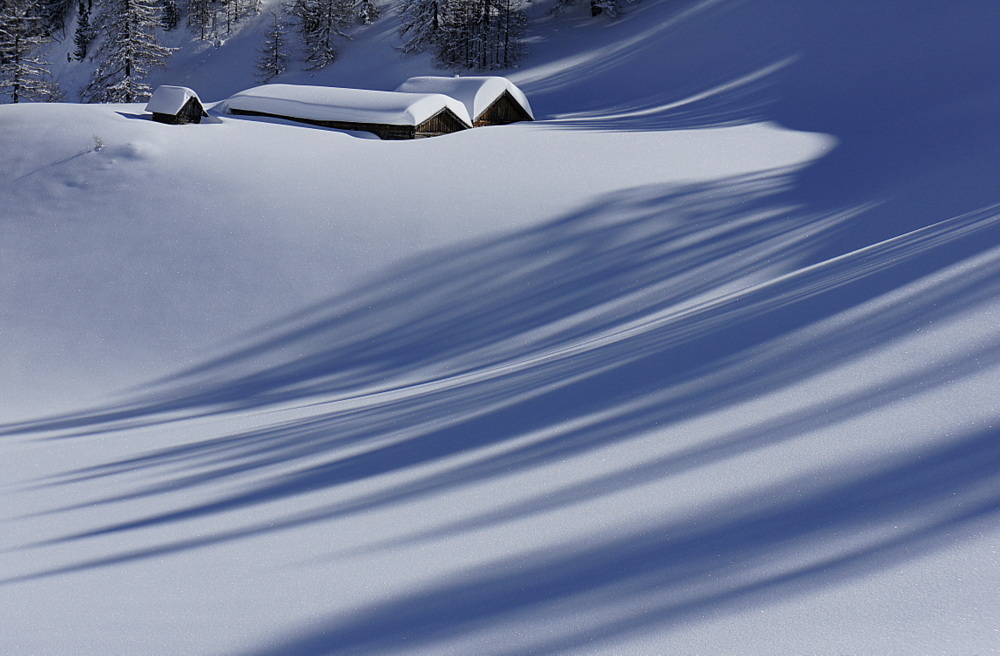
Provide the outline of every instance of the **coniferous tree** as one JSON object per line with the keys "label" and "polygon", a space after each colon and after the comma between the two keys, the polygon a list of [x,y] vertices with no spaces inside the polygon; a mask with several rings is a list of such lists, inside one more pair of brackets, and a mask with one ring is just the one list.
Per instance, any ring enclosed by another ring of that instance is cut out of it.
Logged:
{"label": "coniferous tree", "polygon": [[440,67],[454,69],[490,70],[515,67],[520,61],[524,48],[523,42],[527,21],[521,7],[520,0],[445,0],[439,22],[439,29],[434,44],[436,62]]}
{"label": "coniferous tree", "polygon": [[74,43],[75,47],[74,56],[78,61],[82,61],[86,56],[88,52],[90,44],[96,36],[96,31],[90,22],[90,7],[88,2],[79,2],[77,26],[74,36]]}
{"label": "coniferous tree", "polygon": [[216,9],[214,0],[187,0],[187,24],[189,28],[198,33],[201,40],[206,40],[207,36],[212,36],[212,29],[215,24],[215,20]]}
{"label": "coniferous tree", "polygon": [[437,65],[443,68],[454,69],[474,69],[476,45],[480,38],[479,25],[482,19],[481,10],[484,4],[481,0],[443,0],[441,13],[439,17],[439,29],[434,52]]}
{"label": "coniferous tree", "polygon": [[519,0],[493,0],[497,10],[494,28],[493,53],[491,64],[492,68],[506,69],[518,66],[525,52],[524,39],[527,31],[528,21]]}
{"label": "coniferous tree", "polygon": [[47,41],[38,25],[45,19],[39,13],[42,8],[37,0],[6,0],[0,14],[0,92],[8,96],[13,104],[24,100],[53,101],[58,99],[58,88],[47,70],[48,64],[34,54],[35,50]]}
{"label": "coniferous tree", "polygon": [[602,15],[606,15],[610,17],[615,17],[621,13],[630,0],[591,0],[590,6],[592,16]]}
{"label": "coniferous tree", "polygon": [[287,70],[288,56],[288,48],[287,25],[283,17],[275,12],[271,12],[273,17],[273,23],[265,34],[265,45],[260,51],[257,68],[259,81],[266,83],[274,77],[281,74]]}
{"label": "coniferous tree", "polygon": [[155,0],[107,0],[96,27],[105,37],[96,54],[99,64],[83,94],[85,100],[89,102],[137,102],[148,97],[151,91],[146,79],[151,68],[164,65],[169,57],[171,51],[159,44],[156,34],[158,19]]}
{"label": "coniferous tree", "polygon": [[522,9],[522,0],[403,0],[400,5],[402,52],[432,52],[439,67],[455,70],[490,70],[516,67],[524,53],[524,39],[527,21]]}
{"label": "coniferous tree", "polygon": [[288,12],[296,18],[297,29],[305,47],[305,60],[311,69],[321,69],[336,60],[338,53],[335,41],[337,37],[349,38],[346,31],[356,18],[354,0],[293,0],[288,7]]}
{"label": "coniferous tree", "polygon": [[234,6],[236,19],[241,20],[244,18],[258,15],[261,12],[262,0],[231,0]]}
{"label": "coniferous tree", "polygon": [[[639,0],[589,0],[590,14],[594,16],[604,15],[612,18],[618,16],[624,9],[626,5],[631,4]],[[558,0],[553,10],[556,13],[566,10],[566,9],[579,3],[579,0]]]}
{"label": "coniferous tree", "polygon": [[66,21],[75,0],[39,0],[37,14],[41,20],[39,27],[45,35],[50,36],[54,34],[64,32]]}
{"label": "coniferous tree", "polygon": [[398,9],[401,20],[400,35],[403,39],[402,52],[409,54],[420,52],[435,52],[440,34],[440,17],[442,12],[440,0],[401,0]]}
{"label": "coniferous tree", "polygon": [[164,0],[161,12],[160,23],[161,27],[166,31],[171,31],[177,28],[180,21],[181,13],[176,0]]}
{"label": "coniferous tree", "polygon": [[231,33],[232,26],[247,17],[256,15],[260,13],[261,0],[221,0],[225,10],[226,28],[226,34]]}
{"label": "coniferous tree", "polygon": [[364,25],[368,25],[373,23],[381,17],[382,13],[380,8],[371,0],[358,0],[355,4],[355,12],[357,21]]}

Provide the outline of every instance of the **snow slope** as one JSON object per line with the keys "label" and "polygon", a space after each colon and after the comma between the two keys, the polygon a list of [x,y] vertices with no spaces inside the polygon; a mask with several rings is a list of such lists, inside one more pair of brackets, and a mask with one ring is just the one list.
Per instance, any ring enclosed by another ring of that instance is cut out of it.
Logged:
{"label": "snow slope", "polygon": [[[1000,367],[1000,187],[996,179],[1000,8],[987,1],[958,4],[651,0],[608,24],[573,15],[541,20],[525,67],[513,75],[541,121],[411,142],[384,142],[289,123],[215,115],[198,127],[153,124],[140,106],[0,106],[0,616],[0,653],[299,654],[450,653],[990,653],[997,650]],[[419,71],[414,60],[385,60],[378,24],[317,81],[349,84],[366,52],[382,63],[367,86],[389,89]],[[207,57],[181,83],[212,101],[209,82],[242,76]]]}

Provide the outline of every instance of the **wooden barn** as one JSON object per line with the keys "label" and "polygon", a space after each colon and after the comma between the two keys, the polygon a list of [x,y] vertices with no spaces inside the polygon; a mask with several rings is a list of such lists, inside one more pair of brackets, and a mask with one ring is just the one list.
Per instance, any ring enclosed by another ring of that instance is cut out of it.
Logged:
{"label": "wooden barn", "polygon": [[472,124],[464,105],[442,94],[417,94],[303,85],[269,84],[238,93],[222,103],[223,110],[229,114],[280,118],[330,128],[371,132],[382,139],[413,139],[440,135],[470,128]]}
{"label": "wooden barn", "polygon": [[179,86],[161,85],[154,92],[146,106],[146,111],[151,112],[153,121],[169,124],[177,124],[200,123],[202,117],[208,116],[197,94],[189,88]]}
{"label": "wooden barn", "polygon": [[506,78],[497,76],[477,76],[461,77],[421,76],[410,78],[398,87],[397,91],[411,93],[441,93],[456,99],[464,104],[475,126],[502,125],[522,121],[534,121],[533,114],[525,94],[515,85]]}

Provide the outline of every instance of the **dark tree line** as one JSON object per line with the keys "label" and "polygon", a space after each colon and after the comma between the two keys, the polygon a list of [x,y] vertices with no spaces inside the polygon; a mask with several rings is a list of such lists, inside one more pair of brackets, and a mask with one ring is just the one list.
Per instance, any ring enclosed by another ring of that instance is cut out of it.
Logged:
{"label": "dark tree line", "polygon": [[[13,102],[28,100],[52,101],[59,98],[59,92],[38,52],[53,38],[66,38],[66,26],[75,23],[70,58],[93,63],[96,69],[80,96],[87,102],[138,102],[148,97],[151,90],[146,81],[151,70],[166,63],[171,51],[160,44],[158,35],[186,25],[197,38],[219,42],[239,22],[260,12],[261,0],[0,0],[0,93]],[[523,8],[529,0],[395,0],[395,11],[400,15],[401,50],[406,53],[431,53],[437,66],[455,71],[507,69],[517,67],[523,55],[527,20]],[[287,0],[273,16],[257,61],[258,78],[267,81],[286,71],[294,49],[289,35],[294,32],[302,60],[308,69],[321,69],[338,59],[338,43],[349,38],[358,25],[370,24],[382,16],[376,0]],[[555,11],[586,1],[593,15],[616,16],[630,0],[556,0]]]}
{"label": "dark tree line", "polygon": [[[82,61],[85,57],[98,63],[89,83],[81,94],[86,102],[139,102],[149,97],[151,89],[146,81],[151,69],[165,65],[171,52],[159,42],[158,30],[170,31],[177,28],[186,12],[188,26],[202,39],[219,38],[224,29],[227,34],[236,22],[259,12],[260,0],[188,0],[182,4],[175,0],[99,0],[96,19],[91,18],[91,0],[79,0],[75,55]],[[95,40],[99,44],[92,54],[90,46]]]}
{"label": "dark tree line", "polygon": [[[261,0],[186,0],[182,6],[175,0],[166,0],[162,21],[164,29],[174,29],[166,24],[171,23],[175,28],[182,13],[186,13],[188,26],[202,40],[218,39],[223,34],[231,34],[234,25],[245,18],[256,15],[260,12]],[[173,6],[167,11],[169,5]]]}
{"label": "dark tree line", "polygon": [[337,43],[339,39],[350,39],[350,28],[359,24],[369,24],[381,17],[381,11],[372,0],[288,0],[285,5],[285,11],[290,16],[304,48],[304,61],[309,69],[320,69],[335,61],[338,55]]}
{"label": "dark tree line", "polygon": [[401,0],[399,10],[402,20],[401,33],[404,53],[431,52],[438,66],[449,69],[491,70],[516,67],[519,63],[524,50],[523,42],[527,24],[521,0]]}
{"label": "dark tree line", "polygon": [[37,55],[37,50],[50,39],[51,34],[46,23],[45,6],[39,0],[0,0],[0,93],[5,94],[14,104],[25,100],[42,101],[53,101],[59,99],[58,87],[49,74],[47,63]]}
{"label": "dark tree line", "polygon": [[[591,16],[605,15],[609,17],[614,17],[619,15],[628,4],[632,4],[639,0],[586,0],[589,5]],[[581,0],[557,0],[554,11],[558,13],[578,4],[581,4]]]}

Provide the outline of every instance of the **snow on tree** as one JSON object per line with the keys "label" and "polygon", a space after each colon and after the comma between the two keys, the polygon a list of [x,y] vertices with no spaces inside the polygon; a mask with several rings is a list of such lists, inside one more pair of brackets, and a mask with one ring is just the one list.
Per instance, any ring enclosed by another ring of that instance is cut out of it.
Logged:
{"label": "snow on tree", "polygon": [[441,0],[401,0],[397,10],[401,20],[400,35],[403,39],[402,52],[409,54],[420,52],[434,52],[440,35]]}
{"label": "snow on tree", "polygon": [[524,51],[523,43],[527,22],[519,0],[444,0],[443,9],[439,16],[439,29],[434,44],[436,59],[439,66],[450,69],[491,70],[515,67],[519,63]]}
{"label": "snow on tree", "polygon": [[[589,0],[590,11],[592,16],[604,15],[612,18],[618,16],[623,10],[626,5],[635,3],[639,0]],[[579,0],[558,0],[553,9],[556,13],[563,11],[579,3]]]}
{"label": "snow on tree", "polygon": [[336,60],[338,53],[335,41],[337,37],[349,38],[346,31],[356,20],[354,0],[293,0],[288,6],[288,13],[296,18],[297,29],[305,47],[305,60],[313,70],[323,68]]}
{"label": "snow on tree", "polygon": [[37,15],[41,18],[40,28],[46,35],[50,35],[64,31],[65,27],[66,19],[69,14],[73,4],[77,0],[40,0],[35,3],[38,7]]}
{"label": "snow on tree", "polygon": [[99,64],[82,96],[86,102],[117,102],[132,103],[148,98],[151,90],[146,81],[150,68],[165,65],[171,50],[159,44],[156,34],[158,15],[155,0],[107,0],[98,19],[97,28],[104,37],[96,54]]}
{"label": "snow on tree", "polygon": [[9,97],[13,104],[24,100],[53,101],[58,99],[58,88],[48,72],[48,64],[34,54],[35,50],[47,41],[39,27],[43,17],[38,13],[42,8],[37,0],[6,0],[0,14],[0,92]]}
{"label": "snow on tree", "polygon": [[604,15],[611,17],[615,17],[620,14],[627,4],[631,4],[631,0],[591,0],[591,16]]}
{"label": "snow on tree", "polygon": [[160,24],[164,31],[171,31],[177,28],[180,21],[181,13],[176,0],[164,0],[161,11]]}
{"label": "snow on tree", "polygon": [[524,37],[527,21],[522,9],[522,0],[402,0],[399,7],[401,22],[400,35],[403,39],[402,52],[432,52],[439,67],[457,70],[490,70],[516,67],[524,52]]}
{"label": "snow on tree", "polygon": [[364,25],[368,25],[373,23],[381,17],[382,13],[380,8],[371,0],[357,0],[355,7],[355,12],[357,21]]}
{"label": "snow on tree", "polygon": [[86,56],[88,52],[90,44],[96,36],[96,31],[94,27],[90,22],[90,2],[79,2],[77,26],[74,36],[74,44],[76,47],[73,54],[78,61],[82,61]]}
{"label": "snow on tree", "polygon": [[482,10],[485,0],[443,0],[439,23],[438,37],[435,46],[435,58],[438,65],[444,68],[455,69],[474,68],[476,45],[481,40],[480,24],[484,18]]}
{"label": "snow on tree", "polygon": [[259,80],[266,83],[276,76],[287,70],[288,50],[287,24],[282,16],[275,12],[271,12],[273,19],[272,25],[265,34],[265,45],[260,51],[257,67]]}
{"label": "snow on tree", "polygon": [[187,0],[187,24],[189,28],[199,33],[199,39],[204,40],[212,34],[216,19],[216,9],[214,0]]}
{"label": "snow on tree", "polygon": [[222,3],[225,9],[226,25],[226,34],[230,33],[232,29],[232,25],[249,16],[254,16],[260,13],[261,0],[223,0]]}
{"label": "snow on tree", "polygon": [[486,43],[483,65],[479,68],[488,69],[504,69],[517,67],[525,52],[524,39],[528,22],[527,18],[523,11],[523,6],[520,0],[493,0],[493,20],[490,33],[491,39]]}

